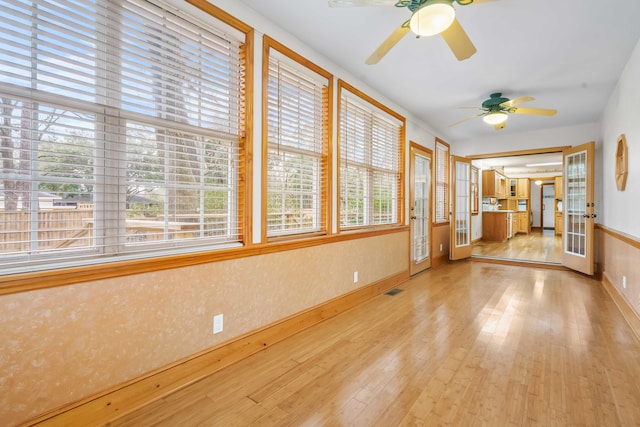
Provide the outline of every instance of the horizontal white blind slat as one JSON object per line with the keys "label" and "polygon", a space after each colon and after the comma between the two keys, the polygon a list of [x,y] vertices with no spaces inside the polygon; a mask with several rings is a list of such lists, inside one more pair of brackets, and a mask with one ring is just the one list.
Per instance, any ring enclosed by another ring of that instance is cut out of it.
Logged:
{"label": "horizontal white blind slat", "polygon": [[438,141],[436,143],[436,151],[435,155],[436,159],[435,169],[435,213],[434,218],[435,222],[447,222],[449,217],[448,208],[448,203],[449,179],[448,174],[449,152],[449,148]]}
{"label": "horizontal white blind slat", "polygon": [[400,139],[402,123],[392,116],[346,90],[341,90],[340,130],[340,153],[341,159],[340,182],[340,223],[342,227],[393,224],[398,223],[398,191],[400,183]]}
{"label": "horizontal white blind slat", "polygon": [[217,27],[213,19],[206,27],[181,9],[179,17],[175,9],[143,0],[77,2],[70,0],[0,0],[0,127],[5,157],[0,174],[0,266],[11,264],[11,272],[55,268],[70,259],[77,263],[103,262],[114,257],[137,257],[239,244],[242,234],[243,189],[238,175],[243,154],[241,146],[244,72],[242,38],[229,34],[226,24]]}
{"label": "horizontal white blind slat", "polygon": [[325,122],[327,113],[326,91],[328,83],[326,78],[316,75],[312,71],[281,54],[274,49],[269,50],[268,84],[266,88],[268,141],[269,147],[267,161],[267,236],[272,237],[324,231],[326,225],[323,221],[323,193],[328,184],[325,180],[327,159],[323,157],[327,141]]}

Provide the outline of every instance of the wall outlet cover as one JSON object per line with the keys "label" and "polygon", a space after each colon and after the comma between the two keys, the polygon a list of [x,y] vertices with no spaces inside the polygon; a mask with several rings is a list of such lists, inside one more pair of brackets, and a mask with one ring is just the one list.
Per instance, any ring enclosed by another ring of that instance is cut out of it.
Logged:
{"label": "wall outlet cover", "polygon": [[219,315],[214,315],[213,320],[213,332],[214,334],[221,333],[223,330],[223,314],[217,314]]}

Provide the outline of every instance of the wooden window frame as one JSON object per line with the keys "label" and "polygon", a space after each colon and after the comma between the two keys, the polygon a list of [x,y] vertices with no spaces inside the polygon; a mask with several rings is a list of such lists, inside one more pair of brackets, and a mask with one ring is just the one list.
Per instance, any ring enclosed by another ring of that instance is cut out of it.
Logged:
{"label": "wooden window frame", "polygon": [[399,130],[398,141],[398,169],[396,222],[392,224],[368,224],[360,226],[342,226],[340,222],[341,215],[340,208],[340,202],[337,203],[338,232],[377,229],[392,227],[397,227],[405,225],[404,211],[405,209],[405,172],[406,118],[343,80],[338,78],[337,109],[337,125],[338,131],[336,148],[337,154],[337,167],[338,173],[336,185],[338,201],[341,196],[341,185],[340,180],[342,159],[341,158],[341,131],[340,131],[342,120],[341,114],[342,106],[342,92],[346,91],[366,102],[394,118],[401,123]]}
{"label": "wooden window frame", "polygon": [[[441,226],[448,225],[450,222],[449,218],[450,206],[450,154],[450,144],[437,137],[435,138],[434,157],[433,180],[435,189],[434,194],[434,205],[433,220],[434,226]],[[442,162],[445,168],[444,173],[444,197],[443,206],[445,219],[441,220],[438,219],[437,211],[438,201],[438,188],[439,184],[438,177],[439,167],[440,163],[441,151],[438,147],[439,144],[447,147],[446,154],[444,161]]]}
{"label": "wooden window frame", "polygon": [[[43,288],[98,279],[104,276],[109,276],[108,270],[141,264],[145,265],[144,271],[163,270],[168,259],[206,258],[212,253],[226,253],[232,251],[234,246],[247,246],[252,244],[251,218],[252,204],[252,133],[247,131],[253,121],[253,104],[254,68],[253,64],[254,50],[254,29],[221,9],[203,0],[186,0],[195,8],[193,13],[205,15],[204,19],[211,17],[238,32],[240,39],[240,49],[239,56],[242,68],[240,98],[237,105],[239,127],[238,132],[238,159],[236,165],[237,189],[234,193],[236,204],[234,215],[237,226],[237,243],[224,243],[220,245],[202,244],[176,249],[161,249],[154,251],[128,254],[124,257],[97,256],[88,261],[82,260],[78,261],[77,266],[69,267],[69,260],[65,259],[62,265],[54,262],[32,263],[28,273],[17,269],[7,269],[0,278],[0,285],[8,284],[9,290],[2,289],[2,294],[25,290],[19,283],[29,282],[34,289]],[[52,276],[65,277],[59,282],[50,280]],[[131,274],[141,271],[139,269],[131,268]],[[34,285],[33,280],[38,280],[43,283]]]}
{"label": "wooden window frame", "polygon": [[[334,79],[332,74],[271,37],[263,35],[262,92],[262,196],[261,227],[262,231],[261,240],[263,242],[284,240],[321,235],[327,235],[331,233],[331,214],[332,210],[331,197],[332,158],[333,108],[333,84]],[[321,230],[314,233],[294,233],[281,236],[268,236],[267,221],[268,173],[268,153],[269,149],[268,130],[268,112],[269,61],[271,48],[303,67],[327,79],[327,86],[324,93],[326,110],[324,111],[323,128],[323,152],[321,162],[321,182],[324,186],[321,191]]]}

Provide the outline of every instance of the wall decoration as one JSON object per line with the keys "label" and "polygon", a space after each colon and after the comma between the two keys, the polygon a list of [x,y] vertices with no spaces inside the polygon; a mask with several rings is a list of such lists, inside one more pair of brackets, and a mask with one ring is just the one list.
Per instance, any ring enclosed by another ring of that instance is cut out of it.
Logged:
{"label": "wall decoration", "polygon": [[618,138],[616,154],[615,175],[617,189],[620,191],[624,191],[625,189],[628,172],[628,148],[625,134],[621,134],[619,138]]}

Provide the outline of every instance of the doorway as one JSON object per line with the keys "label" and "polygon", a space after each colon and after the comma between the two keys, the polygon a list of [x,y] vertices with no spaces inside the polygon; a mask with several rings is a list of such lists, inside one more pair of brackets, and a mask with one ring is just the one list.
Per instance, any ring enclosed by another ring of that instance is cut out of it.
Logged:
{"label": "doorway", "polygon": [[[491,204],[491,198],[487,199],[484,191],[480,212],[473,217],[474,243],[471,256],[478,257],[561,265],[562,261],[562,236],[555,233],[554,178],[563,175],[562,152],[558,151],[532,154],[512,152],[500,157],[487,155],[479,159],[473,159],[473,165],[483,171],[490,169],[498,171],[500,175],[506,177],[507,186],[505,195],[498,197],[496,204]],[[514,231],[512,237],[497,241],[484,239],[483,218],[491,219],[491,213],[485,215],[486,210],[513,210],[511,225]],[[548,216],[543,226],[543,215],[545,211]],[[543,198],[543,187],[545,193],[549,198]]]}
{"label": "doorway", "polygon": [[411,235],[410,242],[411,263],[410,274],[414,275],[427,269],[431,266],[430,242],[431,236],[431,196],[432,192],[431,185],[432,151],[411,141],[410,146],[410,228]]}
{"label": "doorway", "polygon": [[554,209],[555,193],[555,184],[541,184],[541,222],[542,230],[555,230],[555,213]]}

